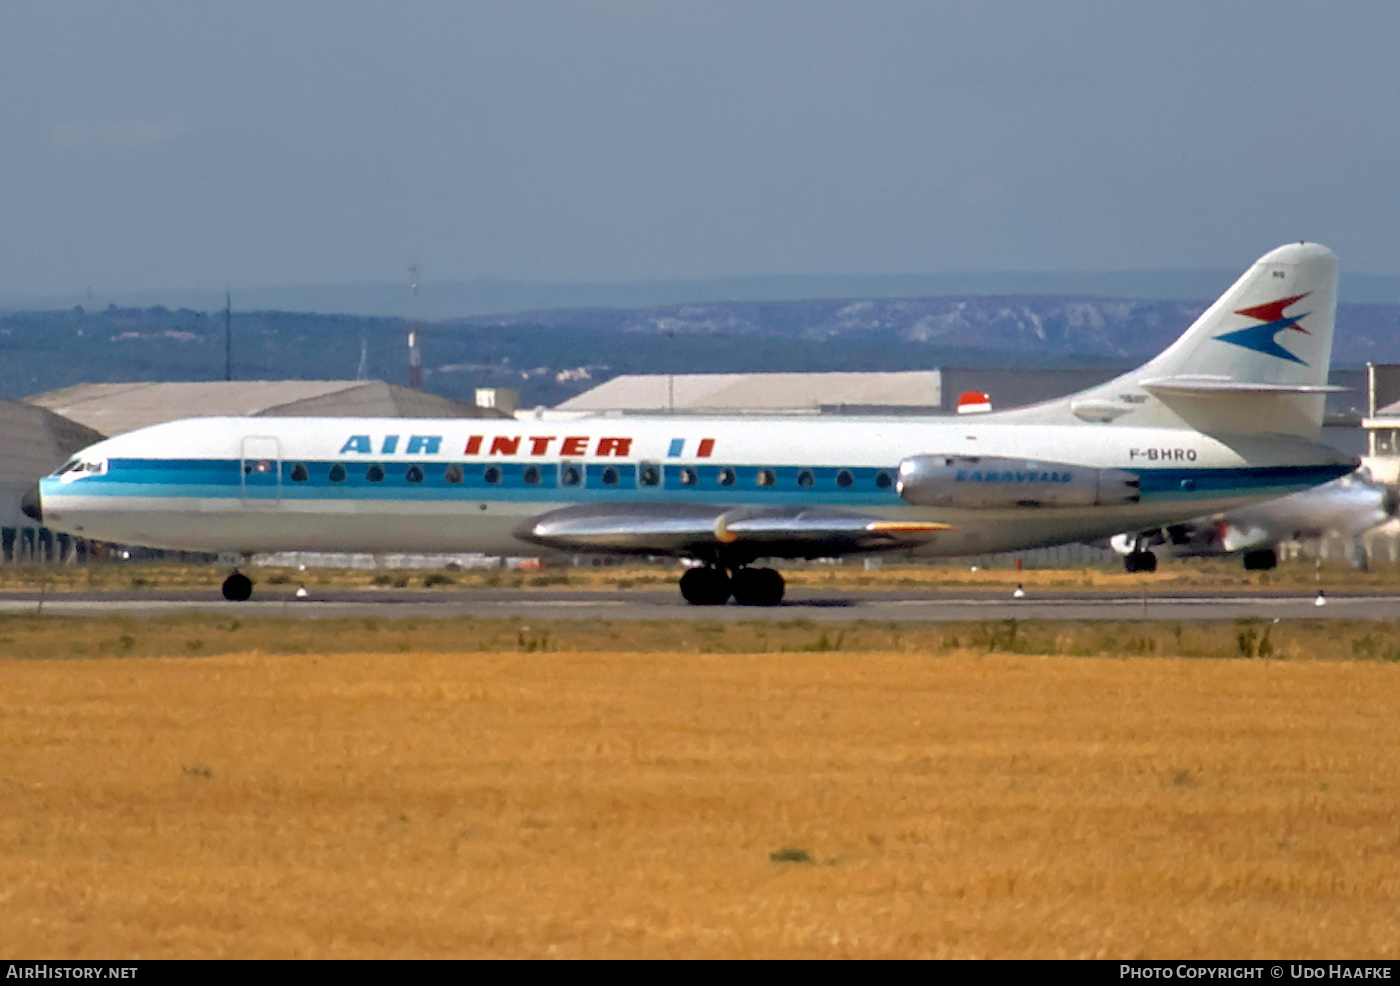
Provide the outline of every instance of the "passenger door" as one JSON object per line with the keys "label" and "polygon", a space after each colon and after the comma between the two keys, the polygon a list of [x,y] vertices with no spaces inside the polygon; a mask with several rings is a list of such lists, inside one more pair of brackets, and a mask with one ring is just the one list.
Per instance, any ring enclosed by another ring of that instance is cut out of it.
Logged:
{"label": "passenger door", "polygon": [[243,506],[252,508],[275,507],[280,504],[281,469],[280,444],[275,436],[245,436],[242,440],[241,475],[241,490]]}

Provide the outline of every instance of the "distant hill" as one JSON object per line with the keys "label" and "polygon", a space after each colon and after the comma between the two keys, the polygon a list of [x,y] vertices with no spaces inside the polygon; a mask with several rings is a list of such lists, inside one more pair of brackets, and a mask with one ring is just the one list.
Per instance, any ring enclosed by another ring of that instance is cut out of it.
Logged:
{"label": "distant hill", "polygon": [[[521,390],[522,406],[555,404],[617,374],[762,371],[902,370],[940,366],[1131,366],[1163,349],[1205,308],[1204,302],[1115,300],[1102,298],[1020,295],[985,297],[882,298],[765,302],[717,302],[642,309],[571,309],[506,316],[481,316],[422,324],[426,390],[468,400],[476,386],[509,386]],[[112,308],[100,310],[26,311],[0,314],[0,396],[14,398],[84,382],[215,380],[224,377],[223,319],[220,311]],[[233,313],[235,379],[354,379],[364,359],[365,376],[399,383],[407,380],[406,320],[399,318],[261,311]],[[1334,360],[1337,366],[1400,360],[1400,305],[1342,304]]]}
{"label": "distant hill", "polygon": [[[314,312],[380,317],[415,317],[436,320],[484,315],[589,308],[637,309],[750,300],[775,302],[812,300],[1026,296],[1198,301],[1216,298],[1241,274],[1241,270],[1190,270],[1055,272],[1016,271],[940,274],[856,275],[791,275],[584,283],[521,281],[487,279],[453,282],[424,281],[417,302],[411,298],[407,282],[233,287],[233,303],[243,310]],[[211,312],[224,306],[223,288],[201,289],[155,289],[84,296],[29,296],[0,292],[0,310],[63,310],[79,303],[92,310],[114,304],[121,308],[169,307]],[[1340,288],[1342,302],[1362,304],[1400,304],[1400,277],[1343,272]]]}

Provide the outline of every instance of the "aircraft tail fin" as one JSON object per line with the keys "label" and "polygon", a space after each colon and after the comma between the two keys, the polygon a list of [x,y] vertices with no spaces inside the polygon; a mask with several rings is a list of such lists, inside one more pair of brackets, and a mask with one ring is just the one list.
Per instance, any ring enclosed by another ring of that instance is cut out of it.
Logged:
{"label": "aircraft tail fin", "polygon": [[1311,242],[1280,246],[1255,262],[1174,344],[1139,369],[1069,399],[1069,409],[1083,421],[1111,421],[1122,417],[1134,424],[1190,427],[1209,433],[1253,434],[1278,433],[1315,438],[1320,430],[1326,392],[1342,389],[1328,386],[1337,297],[1337,259],[1329,249]]}

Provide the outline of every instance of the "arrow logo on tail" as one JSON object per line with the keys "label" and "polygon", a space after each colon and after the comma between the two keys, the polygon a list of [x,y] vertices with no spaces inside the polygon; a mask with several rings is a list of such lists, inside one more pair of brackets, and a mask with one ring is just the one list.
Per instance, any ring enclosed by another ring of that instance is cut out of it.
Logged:
{"label": "arrow logo on tail", "polygon": [[1296,323],[1310,313],[1287,317],[1283,313],[1288,307],[1309,296],[1310,292],[1303,294],[1235,311],[1235,314],[1259,320],[1264,323],[1225,333],[1214,338],[1259,353],[1301,364],[1308,365],[1276,342],[1277,333],[1286,329],[1311,334]]}

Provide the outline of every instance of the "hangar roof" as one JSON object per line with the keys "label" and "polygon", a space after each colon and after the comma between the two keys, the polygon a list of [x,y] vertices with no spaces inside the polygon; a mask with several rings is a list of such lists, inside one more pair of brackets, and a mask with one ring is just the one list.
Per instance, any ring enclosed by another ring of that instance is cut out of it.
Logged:
{"label": "hangar roof", "polygon": [[213,382],[84,384],[27,397],[25,403],[49,409],[110,436],[181,418],[219,416],[437,417],[456,418],[507,416],[501,412],[380,381],[219,381]]}
{"label": "hangar roof", "polygon": [[1396,417],[1400,419],[1400,401],[1396,401],[1385,406],[1378,408],[1367,421],[1372,421],[1378,419],[1389,419],[1384,422],[1379,422],[1374,425],[1366,425],[1370,427],[1394,427]]}
{"label": "hangar roof", "polygon": [[39,479],[59,466],[73,453],[100,440],[102,435],[45,409],[7,400],[0,400],[0,526],[33,525],[19,514],[19,500],[23,493]]}
{"label": "hangar roof", "polygon": [[690,411],[706,410],[815,411],[832,406],[893,407],[938,407],[941,395],[939,370],[883,373],[840,372],[796,373],[641,375],[621,375],[556,406],[558,411],[651,410],[680,409]]}

